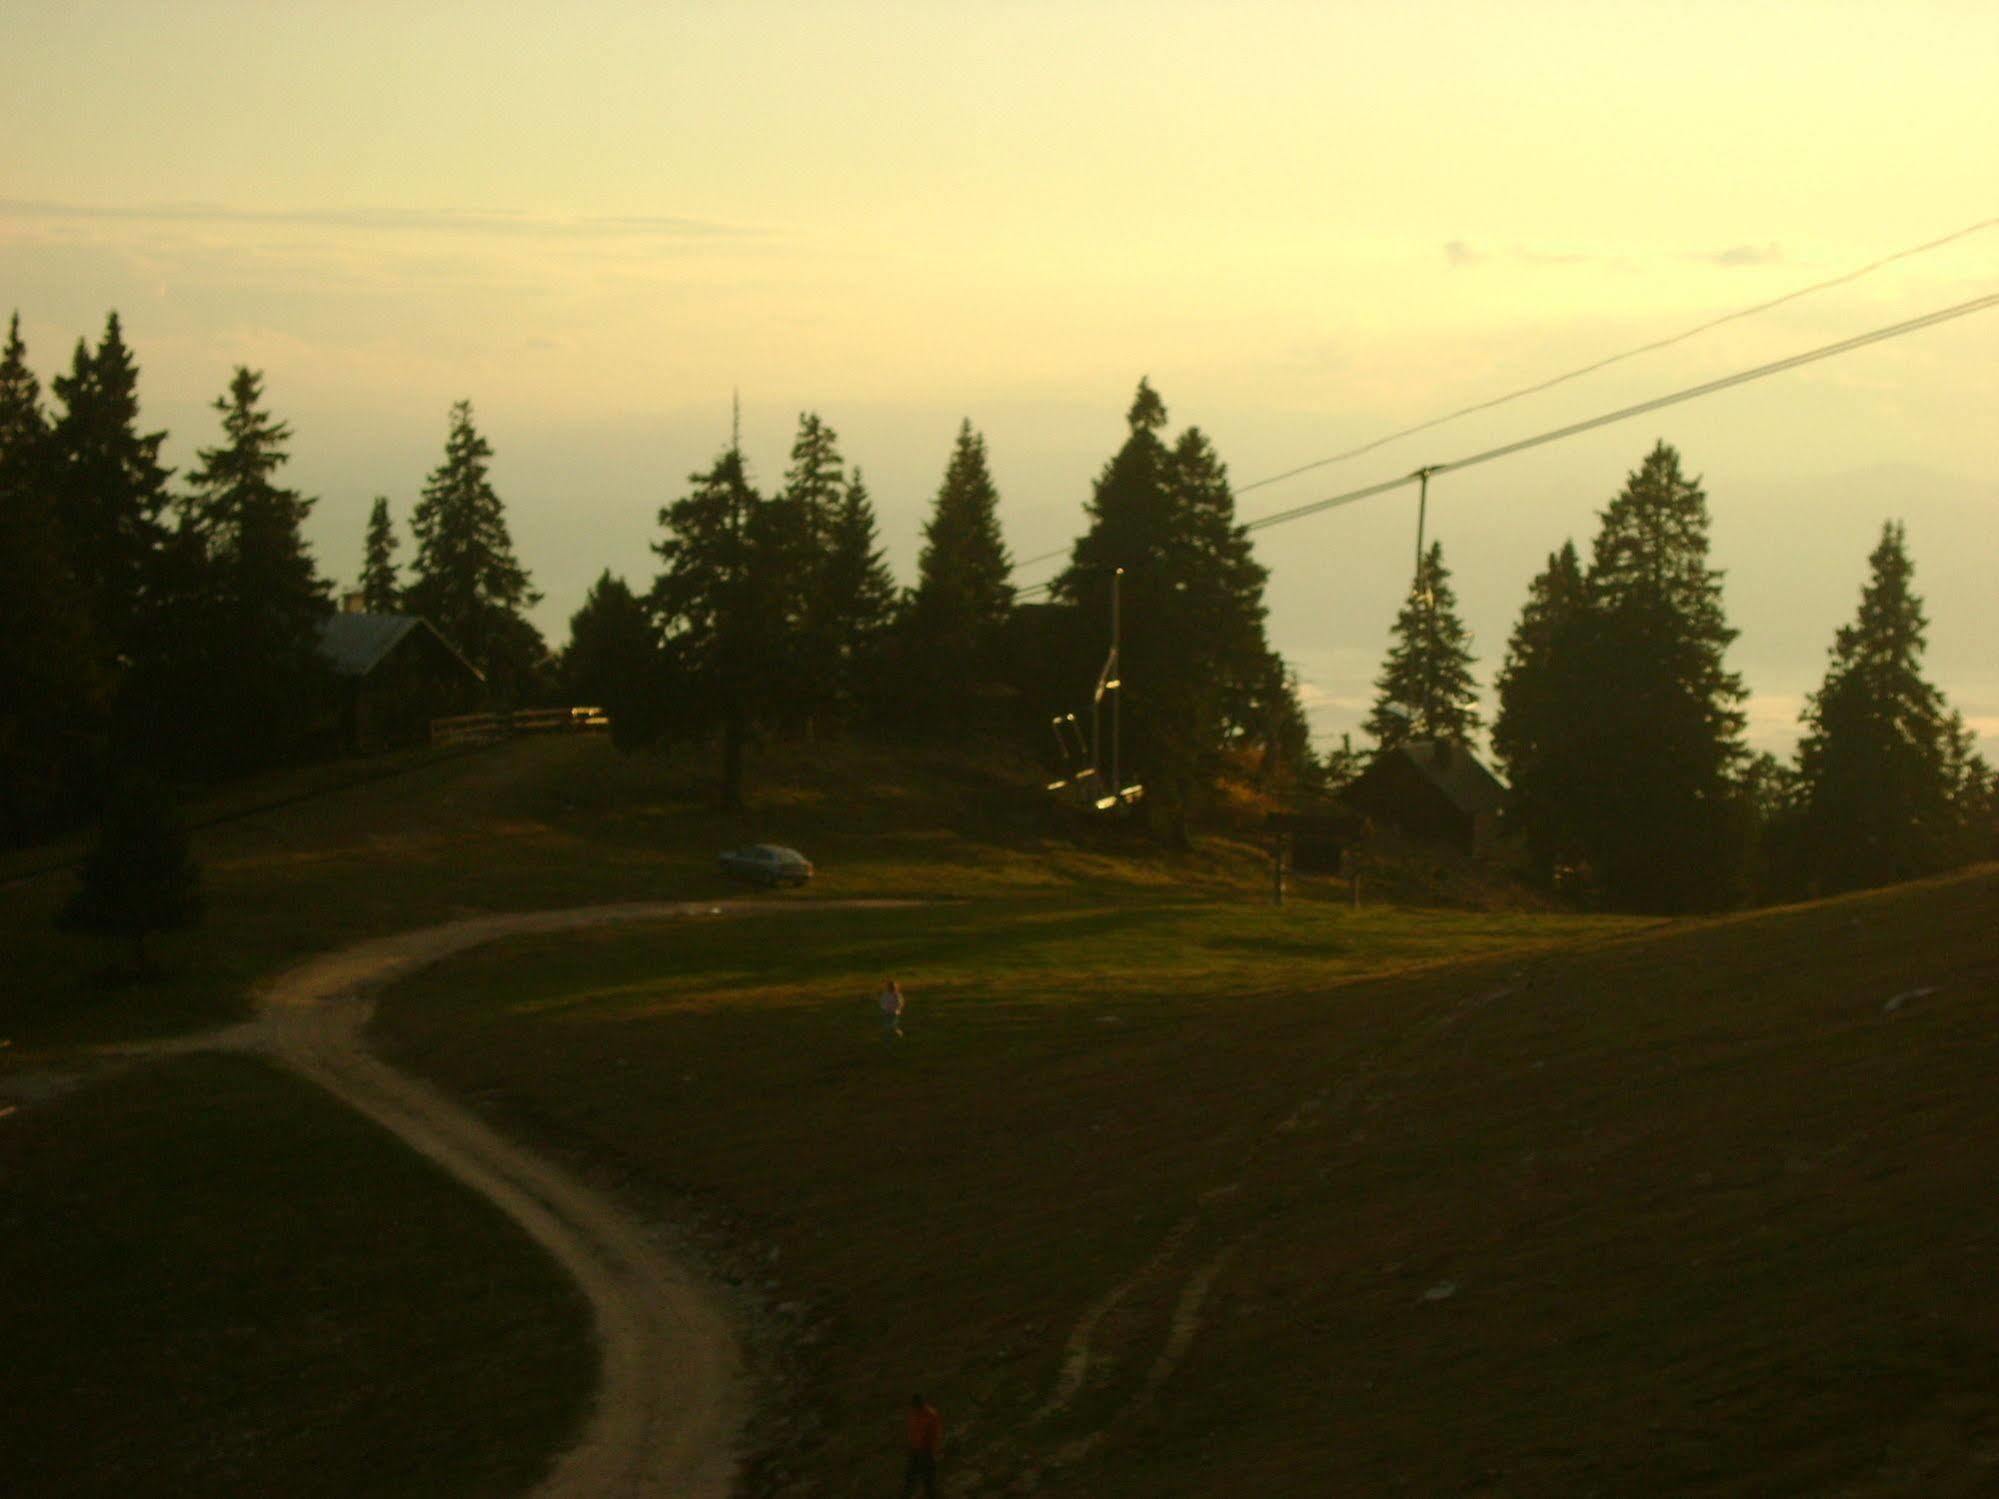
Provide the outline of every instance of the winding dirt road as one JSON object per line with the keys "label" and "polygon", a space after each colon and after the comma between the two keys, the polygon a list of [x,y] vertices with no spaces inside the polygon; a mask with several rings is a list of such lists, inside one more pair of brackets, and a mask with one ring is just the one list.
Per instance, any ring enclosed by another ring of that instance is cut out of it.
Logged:
{"label": "winding dirt road", "polygon": [[533,1499],[725,1499],[732,1489],[748,1396],[742,1351],[718,1296],[657,1245],[636,1217],[544,1159],[502,1137],[450,1098],[371,1056],[362,1040],[376,990],[434,962],[499,938],[624,922],[743,914],[908,906],[916,902],[856,900],[777,906],[751,901],[636,903],[476,918],[369,941],[309,961],[280,975],[261,992],[257,1019],[205,1042],[273,1056],[388,1129],[498,1206],[557,1260],[590,1297],[602,1372],[593,1413],[579,1443],[561,1458]]}

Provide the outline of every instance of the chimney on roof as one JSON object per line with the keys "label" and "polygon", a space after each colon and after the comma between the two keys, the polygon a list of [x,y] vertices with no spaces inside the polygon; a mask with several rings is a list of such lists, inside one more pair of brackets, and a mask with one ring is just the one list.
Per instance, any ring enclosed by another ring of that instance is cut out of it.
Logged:
{"label": "chimney on roof", "polygon": [[365,595],[362,591],[350,591],[343,595],[341,601],[341,612],[347,614],[362,614],[367,613]]}

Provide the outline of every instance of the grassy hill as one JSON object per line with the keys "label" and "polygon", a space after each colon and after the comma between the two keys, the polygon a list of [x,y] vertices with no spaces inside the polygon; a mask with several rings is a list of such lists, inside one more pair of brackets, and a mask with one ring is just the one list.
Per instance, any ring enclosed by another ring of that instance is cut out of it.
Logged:
{"label": "grassy hill", "polygon": [[[894,1411],[913,1386],[934,1394],[956,1429],[956,1492],[1155,1496],[1266,1493],[1975,1493],[1999,1483],[1999,1199],[1990,1179],[1999,1132],[1999,871],[1869,896],[1350,978],[1407,913],[1123,908],[1089,918],[980,908],[745,921],[521,941],[462,959],[391,994],[377,1024],[386,1047],[554,1148],[612,1169],[635,1199],[709,1220],[793,1369],[761,1475],[772,1491],[867,1495],[891,1478]],[[866,994],[888,970],[912,992],[908,1037],[890,1048],[873,1027]],[[1548,935],[1531,919],[1509,918],[1514,942]]]}
{"label": "grassy hill", "polygon": [[[213,913],[204,931],[165,945],[179,972],[161,987],[103,990],[92,948],[46,930],[66,876],[0,888],[10,971],[0,998],[0,1126],[0,1313],[14,1346],[65,1351],[17,1362],[7,1444],[25,1493],[501,1493],[539,1466],[586,1394],[574,1300],[535,1253],[456,1189],[288,1077],[233,1058],[118,1072],[46,1103],[46,1079],[90,1075],[100,1042],[196,1029],[241,1015],[256,979],[311,952],[476,912],[722,894],[714,851],[756,837],[799,844],[823,877],[752,917],[521,941],[454,960],[387,996],[378,1042],[652,1213],[675,1217],[738,1285],[777,1392],[756,1428],[761,1490],[869,1494],[893,1480],[896,1407],[921,1383],[946,1408],[958,1493],[1768,1492],[1974,1493],[1999,1474],[1999,1296],[1984,1283],[1999,1229],[1987,1162],[1999,1135],[1995,872],[1754,917],[1665,925],[1528,910],[1461,868],[1406,866],[1380,882],[1424,903],[1345,909],[1343,886],[1306,882],[1280,911],[1253,843],[1217,834],[1175,859],[1052,811],[1029,768],[841,747],[767,759],[750,816],[712,812],[706,762],[618,758],[601,740],[561,739],[409,761],[368,785],[247,788],[196,839]],[[912,993],[908,1037],[890,1051],[867,1002],[891,971]],[[815,910],[840,895],[923,896],[918,912]],[[138,1397],[176,1367],[198,1371],[172,1402]],[[79,1478],[77,1431],[108,1457]]]}

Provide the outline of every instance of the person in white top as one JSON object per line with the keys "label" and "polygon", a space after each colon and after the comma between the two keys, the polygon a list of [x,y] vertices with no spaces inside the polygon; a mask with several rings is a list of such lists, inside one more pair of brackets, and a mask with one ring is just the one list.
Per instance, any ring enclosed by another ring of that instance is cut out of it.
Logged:
{"label": "person in white top", "polygon": [[903,1036],[900,1020],[904,1007],[904,997],[896,980],[889,978],[879,996],[879,1002],[886,1039],[892,1040]]}

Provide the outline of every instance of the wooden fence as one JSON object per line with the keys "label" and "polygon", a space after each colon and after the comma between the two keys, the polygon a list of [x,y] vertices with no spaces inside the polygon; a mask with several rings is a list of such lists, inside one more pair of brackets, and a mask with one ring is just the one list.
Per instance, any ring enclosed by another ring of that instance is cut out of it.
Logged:
{"label": "wooden fence", "polygon": [[430,743],[434,747],[490,741],[519,734],[562,732],[601,732],[609,728],[610,717],[599,707],[572,706],[493,712],[434,719],[430,723]]}

